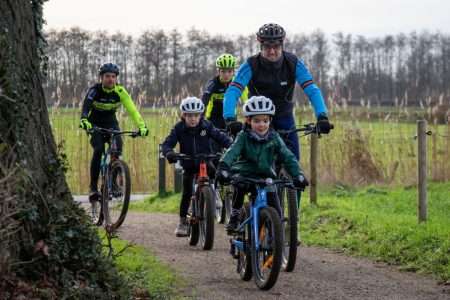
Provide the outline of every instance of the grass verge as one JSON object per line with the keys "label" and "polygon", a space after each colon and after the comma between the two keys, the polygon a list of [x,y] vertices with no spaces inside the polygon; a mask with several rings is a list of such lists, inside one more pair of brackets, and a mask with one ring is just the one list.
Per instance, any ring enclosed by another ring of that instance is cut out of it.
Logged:
{"label": "grass verge", "polygon": [[[140,246],[132,245],[115,258],[114,262],[120,274],[126,281],[133,290],[133,296],[137,299],[173,299],[181,298],[176,292],[182,285],[182,279],[168,266],[159,261],[151,252]],[[114,253],[118,253],[128,245],[127,241],[115,238],[112,241]],[[100,231],[99,233],[104,243],[106,243],[105,233]]]}
{"label": "grass verge", "polygon": [[136,201],[130,202],[129,209],[134,211],[147,212],[173,213],[179,213],[179,207],[181,199],[181,194],[169,192],[164,195],[153,194],[144,200],[140,201]]}
{"label": "grass verge", "polygon": [[418,224],[416,213],[417,193],[415,188],[378,188],[371,187],[358,190],[341,186],[328,191],[319,196],[319,206],[313,207],[303,200],[301,219],[301,227],[302,241],[307,245],[321,246],[343,251],[350,254],[363,256],[395,265],[399,265],[400,269],[422,273],[429,273],[435,275],[444,282],[450,280],[450,192],[448,184],[431,183],[428,187],[428,222]]}

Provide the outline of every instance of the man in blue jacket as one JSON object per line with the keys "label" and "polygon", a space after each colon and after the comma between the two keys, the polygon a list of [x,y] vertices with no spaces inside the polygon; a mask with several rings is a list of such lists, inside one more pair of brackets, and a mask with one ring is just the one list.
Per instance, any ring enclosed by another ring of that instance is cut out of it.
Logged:
{"label": "man in blue jacket", "polygon": [[[249,90],[249,96],[264,96],[272,100],[276,108],[276,112],[272,122],[274,129],[286,130],[295,127],[295,123],[293,94],[296,82],[301,86],[308,97],[314,109],[320,133],[328,134],[331,128],[327,115],[327,109],[321,91],[314,82],[310,73],[302,61],[293,54],[283,50],[283,43],[285,36],[284,28],[276,24],[269,23],[262,26],[257,33],[257,39],[260,43],[261,52],[249,58],[240,67],[225,94],[223,116],[232,132],[234,127],[240,128],[240,124],[236,120],[236,114],[235,109],[239,98],[246,85]],[[293,133],[288,136],[289,141],[288,146],[299,161],[299,145],[297,133]]]}

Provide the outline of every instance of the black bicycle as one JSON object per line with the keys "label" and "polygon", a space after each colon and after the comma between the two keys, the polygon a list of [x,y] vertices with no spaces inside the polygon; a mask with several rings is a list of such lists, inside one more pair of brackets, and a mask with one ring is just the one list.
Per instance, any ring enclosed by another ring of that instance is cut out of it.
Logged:
{"label": "black bicycle", "polygon": [[217,154],[198,154],[191,156],[179,153],[175,157],[176,160],[198,160],[200,163],[198,172],[195,176],[193,183],[194,186],[187,217],[188,227],[189,245],[193,246],[197,245],[200,239],[203,250],[208,250],[212,249],[214,242],[214,222],[216,211],[215,204],[215,192],[214,187],[208,175],[208,162],[221,157]]}
{"label": "black bicycle", "polygon": [[[300,190],[296,190],[287,186],[279,186],[277,190],[282,214],[281,218],[284,237],[282,267],[284,271],[289,272],[293,271],[295,267],[297,255],[297,247],[299,246],[298,233],[299,207],[300,209],[301,192]],[[314,133],[320,135],[320,133],[315,123],[310,123],[300,126],[302,127],[285,130],[276,130],[280,135],[287,145],[291,142],[288,137],[291,133],[304,132],[300,137],[306,136]],[[276,162],[275,165],[275,169],[279,179],[291,180],[291,177],[280,163]],[[334,125],[331,125],[331,129],[333,129]]]}
{"label": "black bicycle", "polygon": [[[217,179],[214,183],[215,190],[216,206],[216,221],[220,224],[228,224],[231,216],[232,207],[233,191],[234,189],[232,185],[225,185],[221,184]],[[222,132],[226,134],[233,140],[237,137],[228,129],[218,129]],[[221,150],[223,149],[218,149]]]}
{"label": "black bicycle", "polygon": [[121,131],[97,127],[94,127],[87,132],[90,133],[97,132],[109,137],[108,147],[102,155],[100,171],[101,177],[101,196],[99,201],[91,201],[91,213],[93,223],[100,227],[103,224],[106,229],[110,231],[114,230],[120,227],[124,221],[127,213],[130,199],[131,185],[131,179],[128,166],[124,161],[120,159],[117,144],[117,137],[125,135],[133,137],[139,136],[139,132],[133,131]]}

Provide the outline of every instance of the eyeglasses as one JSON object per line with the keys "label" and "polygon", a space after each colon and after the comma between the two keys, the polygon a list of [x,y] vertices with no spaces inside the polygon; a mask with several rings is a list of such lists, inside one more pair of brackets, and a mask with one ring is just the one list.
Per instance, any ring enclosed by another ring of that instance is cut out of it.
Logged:
{"label": "eyeglasses", "polygon": [[272,49],[276,51],[277,51],[281,50],[282,46],[281,44],[263,44],[261,45],[262,49],[263,50],[268,51]]}

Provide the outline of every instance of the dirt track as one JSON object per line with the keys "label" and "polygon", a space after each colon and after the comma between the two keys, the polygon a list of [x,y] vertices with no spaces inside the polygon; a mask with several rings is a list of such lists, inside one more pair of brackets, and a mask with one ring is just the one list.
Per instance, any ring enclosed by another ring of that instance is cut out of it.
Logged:
{"label": "dirt track", "polygon": [[169,264],[188,280],[188,285],[182,293],[195,299],[351,299],[450,299],[450,287],[439,285],[430,278],[410,273],[399,272],[395,268],[361,259],[344,256],[322,249],[310,247],[301,247],[299,251],[299,258],[296,269],[293,273],[282,273],[279,277],[276,285],[269,291],[260,291],[252,281],[247,282],[241,281],[235,270],[235,263],[228,253],[229,247],[229,239],[225,233],[222,225],[216,225],[216,237],[213,251],[203,251],[198,247],[190,247],[185,238],[176,238],[173,233],[178,219],[176,215],[159,214],[129,213],[120,233],[121,237],[153,250],[161,260]]}

